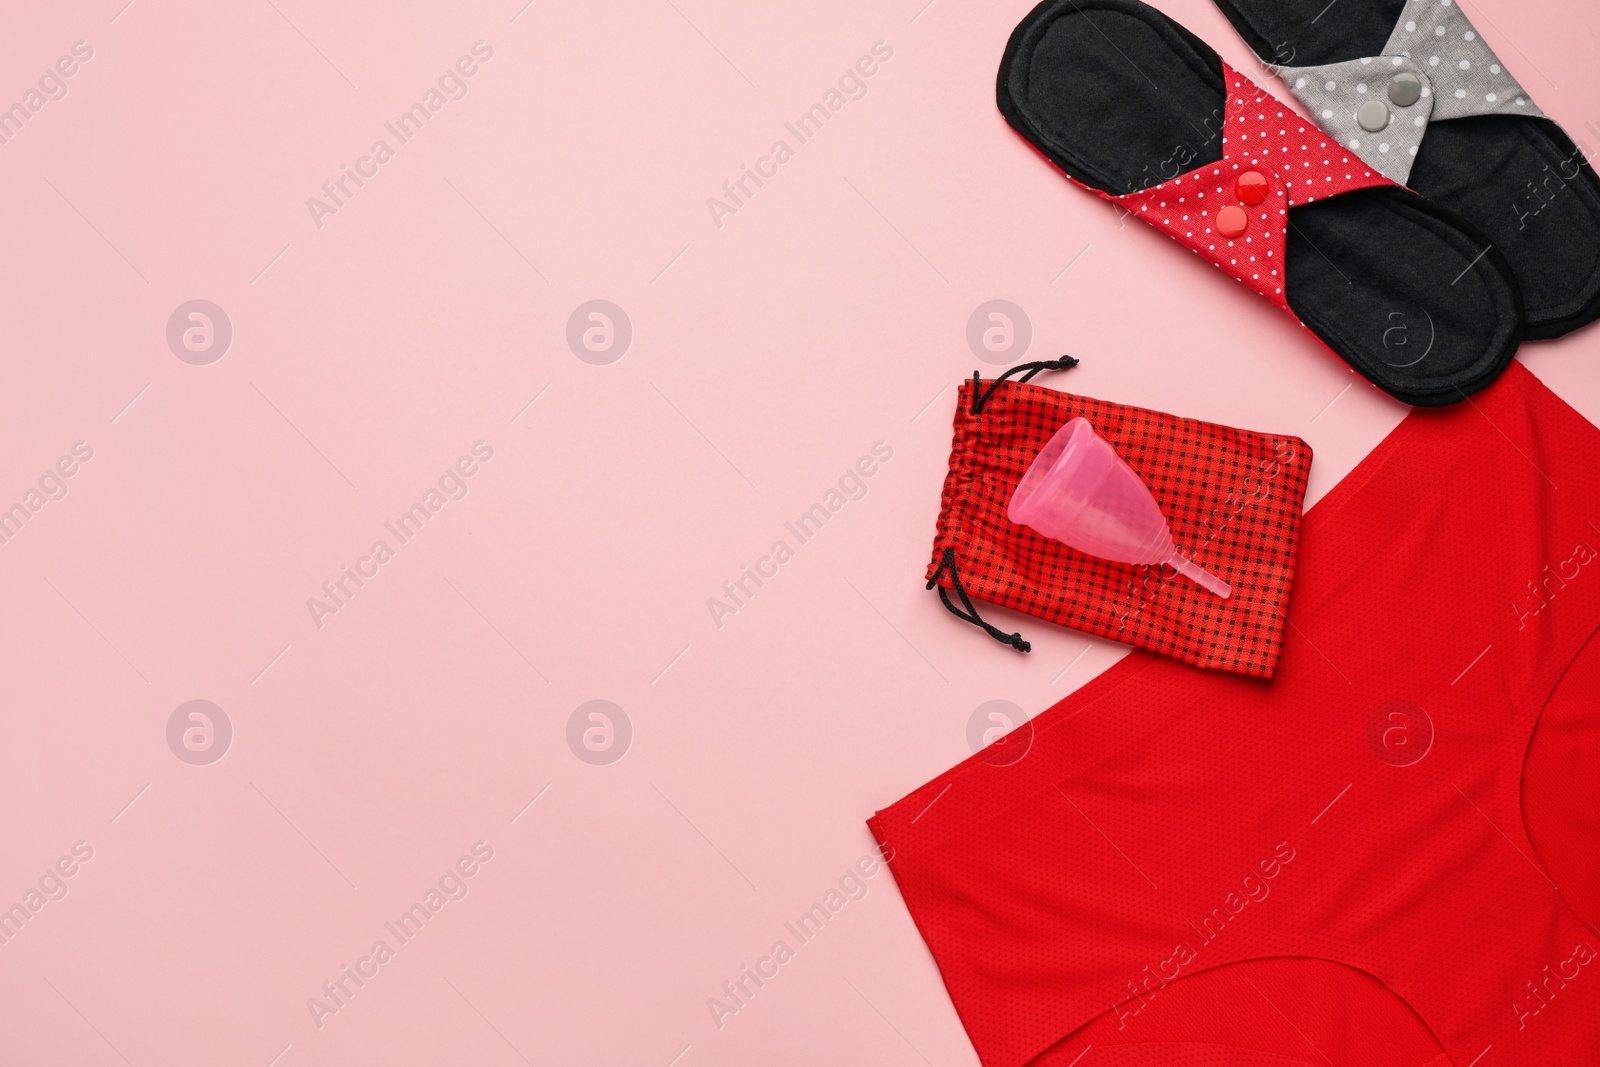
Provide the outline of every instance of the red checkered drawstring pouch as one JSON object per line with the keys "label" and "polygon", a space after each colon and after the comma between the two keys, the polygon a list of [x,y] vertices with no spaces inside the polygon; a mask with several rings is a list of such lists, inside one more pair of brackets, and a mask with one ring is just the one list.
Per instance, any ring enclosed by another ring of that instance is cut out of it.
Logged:
{"label": "red checkered drawstring pouch", "polygon": [[[1057,624],[1160,653],[1199,666],[1270,678],[1277,664],[1294,573],[1302,504],[1312,456],[1309,446],[1299,437],[1258,433],[1060,392],[1029,383],[1041,371],[1070,369],[1079,361],[1068,357],[1020,365],[985,383],[977,373],[959,389],[952,450],[926,582],[951,613],[1024,653],[1032,646],[1018,633],[1008,634],[982,619],[973,600],[997,604]],[[1146,482],[1167,520],[1179,551],[1233,586],[1233,597],[1221,600],[1164,567],[1123,564],[1092,557],[1007,519],[1010,496],[1037,453],[1064,423],[1079,415],[1087,419]]]}

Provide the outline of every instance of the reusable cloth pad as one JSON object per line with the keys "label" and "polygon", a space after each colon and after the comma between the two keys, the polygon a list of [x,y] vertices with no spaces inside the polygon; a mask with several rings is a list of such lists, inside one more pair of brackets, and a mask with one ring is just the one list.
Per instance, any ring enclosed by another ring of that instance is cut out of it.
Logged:
{"label": "reusable cloth pad", "polygon": [[1489,384],[1504,369],[1524,334],[1523,299],[1501,252],[1459,213],[1377,175],[1349,148],[1329,144],[1316,127],[1222,61],[1216,51],[1158,10],[1136,0],[1044,0],[1012,31],[997,78],[997,105],[1014,130],[1069,179],[1150,224],[1299,320],[1314,337],[1370,381],[1403,402],[1423,406],[1451,405]]}
{"label": "reusable cloth pad", "polygon": [[[1293,582],[1301,509],[1312,453],[1300,437],[1252,432],[1011,381],[982,382],[976,375],[959,390],[952,449],[927,579],[933,584],[1084,632],[1157,652],[1201,667],[1271,677],[1282,642],[1286,602]],[[1145,481],[1167,519],[1180,552],[1233,585],[1233,596],[1223,601],[1166,568],[1115,563],[1089,556],[1008,520],[1007,503],[1030,463],[1058,428],[1077,415],[1086,418]]]}
{"label": "reusable cloth pad", "polygon": [[1480,229],[1506,259],[1522,294],[1529,340],[1557,337],[1600,317],[1600,183],[1583,149],[1537,106],[1527,88],[1492,49],[1456,0],[1315,0],[1215,0],[1249,45],[1284,81],[1327,133],[1368,167],[1455,212]]}

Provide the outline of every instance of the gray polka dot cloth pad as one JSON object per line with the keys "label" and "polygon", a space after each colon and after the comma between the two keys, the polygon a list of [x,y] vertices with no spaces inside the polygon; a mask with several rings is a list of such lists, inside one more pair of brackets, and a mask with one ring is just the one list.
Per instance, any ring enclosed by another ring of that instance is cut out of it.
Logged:
{"label": "gray polka dot cloth pad", "polygon": [[[1325,132],[1374,171],[1450,209],[1479,230],[1484,241],[1507,259],[1522,297],[1527,340],[1553,339],[1600,319],[1600,181],[1585,147],[1540,109],[1460,6],[1475,0],[1213,0],[1260,59],[1283,80]],[[1554,0],[1498,0],[1503,11],[1539,10]],[[1482,7],[1471,7],[1482,24],[1499,34]],[[1543,76],[1519,50],[1516,61]]]}

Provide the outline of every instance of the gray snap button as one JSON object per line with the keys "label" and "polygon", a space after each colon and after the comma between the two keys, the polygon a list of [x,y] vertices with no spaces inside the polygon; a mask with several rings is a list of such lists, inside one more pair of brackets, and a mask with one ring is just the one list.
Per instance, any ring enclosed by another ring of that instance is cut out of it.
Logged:
{"label": "gray snap button", "polygon": [[1392,79],[1388,88],[1388,95],[1391,101],[1398,106],[1408,107],[1417,102],[1421,95],[1421,82],[1417,76],[1408,72],[1401,72]]}
{"label": "gray snap button", "polygon": [[1356,117],[1361,127],[1369,132],[1378,132],[1384,130],[1388,124],[1390,117],[1390,112],[1387,106],[1378,100],[1368,100],[1359,107]]}

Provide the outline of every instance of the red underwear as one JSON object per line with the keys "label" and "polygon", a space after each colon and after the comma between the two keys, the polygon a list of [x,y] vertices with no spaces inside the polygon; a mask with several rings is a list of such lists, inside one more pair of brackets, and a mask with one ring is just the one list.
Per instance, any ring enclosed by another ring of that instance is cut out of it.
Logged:
{"label": "red underwear", "polygon": [[1285,649],[1272,682],[1202,670],[1138,651],[1007,737],[869,820],[983,1064],[997,1067],[1595,1067],[1600,1050],[1600,640],[1600,433],[1515,362],[1496,385],[1450,409],[1415,411],[1306,516]]}

